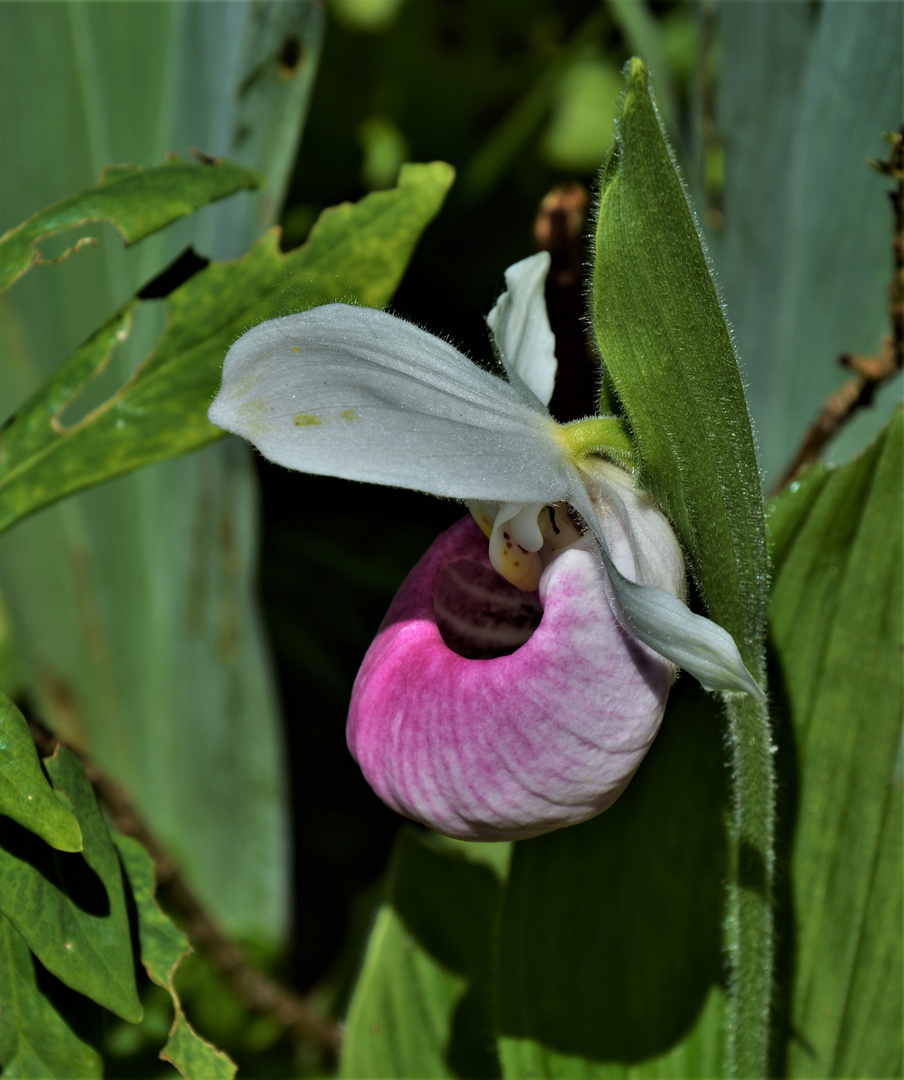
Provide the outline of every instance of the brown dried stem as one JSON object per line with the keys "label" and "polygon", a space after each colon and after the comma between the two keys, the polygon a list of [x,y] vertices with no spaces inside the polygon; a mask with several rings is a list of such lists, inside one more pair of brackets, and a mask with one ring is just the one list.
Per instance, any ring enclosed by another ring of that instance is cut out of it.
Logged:
{"label": "brown dried stem", "polygon": [[[296,1044],[312,1044],[334,1056],[339,1050],[341,1036],[338,1025],[316,1013],[302,996],[252,965],[241,948],[227,937],[185,881],[173,859],[147,826],[123,787],[81,754],[73,750],[83,766],[94,791],[116,831],[139,841],[153,859],[158,887],[163,890],[191,944],[199,950],[247,1009],[267,1016],[276,1022]],[[39,754],[46,758],[53,753],[59,740],[33,723],[32,732]]]}
{"label": "brown dried stem", "polygon": [[857,410],[871,404],[877,389],[904,368],[904,126],[890,138],[891,151],[887,161],[871,163],[881,172],[895,179],[897,184],[889,193],[894,215],[893,255],[894,269],[890,293],[891,301],[889,311],[892,333],[884,337],[878,352],[866,356],[843,354],[838,361],[855,374],[826,399],[817,418],[807,431],[796,456],[773,489],[773,495],[785,488],[801,469],[819,459],[825,447]]}

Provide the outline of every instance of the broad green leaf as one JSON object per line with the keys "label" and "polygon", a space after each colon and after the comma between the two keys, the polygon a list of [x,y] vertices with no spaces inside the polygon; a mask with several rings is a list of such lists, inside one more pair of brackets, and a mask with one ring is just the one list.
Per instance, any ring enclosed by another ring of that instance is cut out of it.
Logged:
{"label": "broad green leaf", "polygon": [[491,984],[492,980],[492,936],[500,893],[500,876],[505,874],[509,845],[464,844],[406,828],[399,834],[388,876],[387,896],[378,913],[348,1015],[339,1075],[347,1080],[497,1076],[500,1070],[492,1052]]}
{"label": "broad green leaf", "polygon": [[688,679],[676,686],[660,735],[629,786],[614,806],[590,822],[515,845],[500,921],[498,987],[499,1045],[504,1077],[572,1078],[716,1077],[725,1075],[722,921],[728,855],[724,824],[727,796],[716,703]]}
{"label": "broad green leaf", "polygon": [[152,352],[124,387],[70,428],[61,425],[58,414],[107,361],[114,346],[130,332],[132,305],[118,313],[64,363],[55,376],[24,405],[5,431],[0,476],[0,492],[3,502],[0,529],[49,501],[133,469],[195,449],[223,435],[207,421],[206,410],[218,387],[223,355],[242,330],[263,320],[339,299],[382,307],[392,295],[422,230],[438,210],[453,178],[450,166],[439,163],[404,166],[396,190],[368,195],[356,205],[347,204],[325,212],[303,247],[285,255],[279,250],[276,231],[268,233],[242,260],[210,265],[173,292],[166,300],[167,326]]}
{"label": "broad green leaf", "polygon": [[260,186],[265,180],[261,175],[230,162],[190,163],[174,158],[157,167],[123,165],[106,167],[97,186],[77,193],[41,211],[0,237],[0,289],[5,288],[42,259],[37,242],[63,230],[89,222],[104,220],[116,226],[126,244],[132,244],[201,207],[243,189]]}
{"label": "broad green leaf", "polygon": [[[712,249],[744,369],[766,485],[771,487],[791,460],[825,399],[850,376],[837,362],[842,353],[870,354],[891,329],[888,294],[892,273],[893,213],[886,194],[890,183],[868,166],[868,158],[888,156],[882,132],[898,129],[904,88],[901,59],[904,12],[898,3],[795,3],[727,3],[716,8],[720,41],[716,107],[717,134],[725,149],[726,169],[721,228],[712,232]],[[826,449],[830,460],[841,461],[862,448],[881,430],[900,397],[900,378],[880,392],[873,407],[862,411]]]}
{"label": "broad green leaf", "polygon": [[[258,509],[256,471],[248,449],[228,439],[199,453],[130,475],[38,514],[2,537],[4,591],[37,716],[125,785],[144,818],[172,853],[203,902],[228,931],[274,950],[286,940],[289,912],[289,813],[279,704],[255,595]],[[67,4],[0,5],[0,120],[8,153],[0,156],[0,233],[44,207],[92,184],[108,162],[154,163],[193,146],[266,175],[267,184],[213,204],[128,248],[111,227],[98,222],[102,243],[57,266],[36,268],[0,295],[0,416],[6,416],[33,394],[86,339],[190,244],[202,255],[221,260],[241,256],[278,216],[298,146],[324,24],[323,6],[310,0],[262,0],[253,4],[122,4],[75,1]],[[64,419],[70,422],[113,394],[130,378],[163,329],[163,303],[139,305],[131,335]]]}
{"label": "broad green leaf", "polygon": [[747,664],[756,676],[761,660],[766,555],[759,475],[742,384],[730,336],[690,209],[653,105],[641,61],[630,62],[626,95],[615,143],[602,175],[597,230],[592,304],[595,335],[605,367],[617,390],[636,441],[644,484],[668,515],[689,556],[694,576],[712,617],[734,635]]}
{"label": "broad green leaf", "polygon": [[[710,616],[734,636],[752,676],[762,682],[767,568],[761,488],[749,418],[735,353],[693,216],[652,100],[643,63],[635,59],[628,64],[626,94],[613,148],[602,173],[593,283],[593,321],[600,352],[635,438],[643,483],[668,515],[687,554],[690,569]],[[725,695],[734,783],[730,906],[725,928],[731,960],[730,1075],[758,1075],[766,1070],[769,1002],[772,978],[771,884],[773,812],[773,768],[768,717],[765,709],[744,695]]]}
{"label": "broad green leaf", "polygon": [[0,908],[43,965],[62,982],[129,1021],[141,1019],[142,1011],[136,990],[131,938],[119,861],[90,784],[80,764],[71,753],[61,747],[45,765],[56,790],[66,794],[81,827],[84,847],[81,853],[58,852],[9,819],[0,819]]}
{"label": "broad green leaf", "polygon": [[30,950],[8,920],[0,914],[0,1060],[6,1080],[59,1080],[76,1077],[80,1080],[93,1080],[102,1076],[102,1061],[96,1051],[78,1037],[38,985],[34,963]]}
{"label": "broad green leaf", "polygon": [[137,911],[141,961],[152,981],[169,992],[172,999],[175,1016],[168,1040],[160,1056],[171,1063],[189,1080],[231,1080],[237,1070],[234,1063],[224,1054],[198,1035],[185,1018],[174,983],[176,970],[184,957],[192,950],[185,937],[162,911],[156,902],[153,860],[136,840],[117,835],[115,840],[134,898]]}
{"label": "broad green leaf", "polygon": [[899,648],[902,640],[901,487],[904,414],[900,409],[887,429],[865,453],[839,469],[814,468],[773,503],[770,522],[775,578],[770,614],[775,697],[782,723],[778,736],[784,811],[781,862],[787,866],[785,925],[779,924],[784,953],[782,994],[789,1011],[778,1063],[793,1077],[873,1077],[901,1075],[902,935],[901,707],[904,691]]}
{"label": "broad green leaf", "polygon": [[0,812],[39,836],[52,847],[60,851],[75,852],[82,850],[82,839],[77,819],[72,812],[54,793],[43,773],[26,720],[8,697],[0,690]]}

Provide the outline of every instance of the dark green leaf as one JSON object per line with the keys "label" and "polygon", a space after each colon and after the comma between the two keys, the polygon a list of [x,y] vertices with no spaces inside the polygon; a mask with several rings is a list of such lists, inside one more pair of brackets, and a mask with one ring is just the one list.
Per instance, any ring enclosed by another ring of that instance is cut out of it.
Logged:
{"label": "dark green leaf", "polygon": [[72,812],[54,793],[42,771],[34,744],[25,719],[10,699],[0,690],[0,812],[39,836],[58,851],[75,852],[82,850],[82,840],[78,822]]}
{"label": "dark green leaf", "polygon": [[81,827],[84,846],[82,853],[58,852],[7,818],[0,821],[0,908],[44,966],[61,981],[127,1020],[140,1020],[142,1012],[136,989],[131,939],[119,860],[87,777],[74,755],[61,747],[45,764],[55,789],[66,794]]}
{"label": "dark green leaf", "polygon": [[131,244],[208,204],[242,189],[258,187],[265,180],[260,174],[226,161],[207,164],[193,164],[174,158],[158,167],[108,166],[101,175],[98,185],[73,195],[40,212],[0,237],[0,289],[5,288],[41,259],[36,244],[42,239],[71,227],[103,219],[115,225],[127,244]]}
{"label": "dark green leaf", "polygon": [[727,780],[718,738],[719,720],[715,702],[687,679],[675,689],[661,732],[630,786],[613,807],[588,823],[516,844],[501,917],[498,972],[500,1052],[506,1077],[578,1078],[709,1077],[725,1075],[723,964],[721,929],[728,857],[724,825]]}
{"label": "dark green leaf", "polygon": [[900,409],[886,431],[863,455],[837,470],[816,467],[773,503],[770,524],[776,574],[770,614],[776,702],[783,726],[780,731],[784,861],[789,866],[782,926],[784,997],[789,1012],[781,1063],[789,1076],[872,1077],[902,1074],[901,1010],[902,1006],[901,904],[902,892],[901,763],[902,520],[901,505],[903,414]]}
{"label": "dark green leaf", "polygon": [[638,446],[643,481],[670,519],[690,558],[694,575],[712,617],[733,634],[755,678],[760,664],[765,598],[766,551],[759,478],[752,434],[735,354],[693,218],[652,102],[643,65],[634,59],[630,66],[626,95],[613,151],[603,170],[597,226],[593,300],[594,327],[603,362],[617,390]]}
{"label": "dark green leaf", "polygon": [[[760,481],[750,424],[735,353],[693,216],[653,103],[643,63],[635,59],[628,64],[626,93],[612,153],[603,169],[597,225],[593,293],[594,329],[603,361],[619,396],[635,438],[643,483],[668,515],[685,550],[692,575],[710,616],[733,635],[751,674],[762,684],[767,580],[767,561]],[[767,712],[745,695],[725,695],[734,783],[731,885],[726,933],[731,964],[730,1075],[757,1075],[765,1071],[772,972],[771,883],[774,803],[771,742]]]}
{"label": "dark green leaf", "polygon": [[4,1080],[89,1080],[102,1077],[102,1062],[100,1056],[76,1035],[38,985],[33,959],[28,947],[7,919],[0,915],[0,1056]]}
{"label": "dark green leaf", "polygon": [[398,284],[420,234],[438,210],[453,178],[451,167],[438,163],[404,166],[398,187],[325,212],[304,247],[284,255],[279,251],[276,231],[268,233],[242,260],[210,265],[173,292],[166,300],[167,326],[152,352],[125,386],[71,427],[62,426],[58,417],[68,402],[105,365],[113,346],[129,334],[131,305],[118,313],[67,360],[57,374],[24,405],[6,429],[0,471],[0,492],[3,502],[0,529],[54,499],[139,467],[196,449],[223,435],[207,421],[206,410],[218,386],[223,356],[231,343],[247,328],[260,321],[339,299],[377,306],[386,304]]}
{"label": "dark green leaf", "polygon": [[492,1052],[491,987],[492,937],[500,893],[499,874],[504,874],[509,845],[464,844],[405,828],[399,835],[389,873],[387,898],[379,911],[349,1011],[340,1070],[342,1078],[392,1078],[490,1077],[498,1075],[498,1065]]}
{"label": "dark green leaf", "polygon": [[136,840],[117,835],[114,839],[133,893],[137,911],[141,961],[152,981],[169,992],[174,1006],[175,1016],[168,1040],[160,1056],[171,1063],[189,1080],[232,1080],[237,1068],[229,1057],[199,1036],[185,1018],[174,983],[175,972],[182,960],[192,950],[186,938],[162,911],[155,900],[154,868],[152,859]]}

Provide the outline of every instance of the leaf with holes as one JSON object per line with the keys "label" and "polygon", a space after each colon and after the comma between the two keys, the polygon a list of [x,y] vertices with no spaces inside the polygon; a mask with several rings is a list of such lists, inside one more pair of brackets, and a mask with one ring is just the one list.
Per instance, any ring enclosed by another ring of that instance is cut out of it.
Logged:
{"label": "leaf with holes", "polygon": [[137,911],[141,961],[152,981],[170,993],[175,1013],[167,1043],[160,1056],[171,1063],[187,1078],[204,1076],[205,1080],[232,1080],[237,1068],[228,1056],[200,1037],[186,1020],[174,983],[175,973],[183,958],[191,952],[191,947],[185,937],[162,911],[156,901],[153,862],[142,846],[133,839],[118,835],[114,839],[133,893]]}
{"label": "leaf with holes", "polygon": [[130,302],[84,343],[16,414],[4,430],[0,465],[1,529],[54,499],[148,464],[183,454],[220,438],[224,434],[209,423],[206,412],[219,384],[223,355],[242,330],[256,322],[341,299],[379,307],[387,302],[398,284],[420,234],[438,210],[453,179],[452,169],[443,163],[404,166],[398,187],[325,212],[302,248],[285,254],[279,250],[276,231],[268,232],[245,257],[232,262],[211,264],[180,286],[166,299],[167,325],[155,348],[124,387],[70,428],[60,423],[60,413],[81,388],[101,371],[116,346],[129,334],[135,302]]}
{"label": "leaf with holes", "polygon": [[[261,186],[265,179],[258,173],[224,160],[198,165],[174,157],[161,166],[147,167],[127,165],[107,167],[101,175],[98,185],[72,195],[41,211],[0,237],[0,290],[6,288],[34,265],[42,261],[37,245],[40,240],[72,227],[100,220],[108,221],[116,227],[127,244],[132,244],[206,205],[240,190]],[[72,253],[78,248],[78,243],[67,250],[61,258]]]}

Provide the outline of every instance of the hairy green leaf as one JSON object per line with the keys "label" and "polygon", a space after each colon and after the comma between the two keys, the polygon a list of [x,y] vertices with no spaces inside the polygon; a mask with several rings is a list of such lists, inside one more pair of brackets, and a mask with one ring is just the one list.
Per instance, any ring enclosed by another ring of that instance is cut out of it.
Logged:
{"label": "hairy green leaf", "polygon": [[160,1055],[162,1059],[170,1062],[189,1080],[231,1080],[237,1069],[228,1056],[200,1037],[186,1020],[174,983],[175,973],[182,960],[191,950],[188,941],[156,903],[153,861],[141,845],[133,839],[117,835],[114,839],[133,893],[137,911],[141,961],[152,981],[167,991],[172,999],[175,1016],[166,1045]]}
{"label": "hairy green leaf", "polygon": [[885,432],[864,454],[838,469],[815,468],[773,502],[770,525],[776,574],[770,616],[776,704],[782,723],[778,736],[784,813],[780,864],[788,866],[781,927],[783,994],[787,1017],[777,1068],[794,1077],[876,1077],[902,1074],[902,946],[901,709],[904,690],[899,649],[902,641],[901,488],[904,413],[900,409]]}
{"label": "hairy green leaf", "polygon": [[39,836],[53,848],[67,852],[76,852],[82,850],[82,838],[77,819],[69,808],[56,796],[42,771],[34,744],[25,719],[10,699],[0,690],[0,812]]}
{"label": "hairy green leaf", "polygon": [[[108,166],[101,175],[98,185],[70,196],[38,213],[0,237],[0,290],[5,288],[42,259],[36,244],[42,239],[71,227],[103,219],[115,225],[127,244],[132,244],[206,205],[240,190],[260,186],[265,180],[260,174],[229,162],[191,163],[173,157],[161,166],[145,167],[128,165]],[[78,244],[64,254],[71,254]]]}
{"label": "hairy green leaf", "polygon": [[389,872],[387,897],[377,916],[349,1012],[339,1076],[350,1080],[469,1076],[492,1077],[500,1072],[492,1050],[492,1025],[490,1001],[492,934],[500,893],[499,874],[504,874],[509,845],[464,844],[405,828],[399,835]]}
{"label": "hairy green leaf", "polygon": [[712,617],[735,636],[745,661],[756,676],[761,661],[766,553],[759,475],[743,389],[731,340],[693,218],[651,98],[644,66],[632,60],[616,142],[602,174],[594,267],[593,308],[594,330],[604,364],[617,389],[637,445],[643,481],[672,522],[689,557],[694,575]]}
{"label": "hairy green leaf", "polygon": [[194,450],[223,436],[207,419],[206,410],[218,387],[222,359],[231,344],[249,325],[337,299],[381,307],[394,292],[419,236],[439,208],[454,176],[449,166],[439,163],[404,166],[398,187],[325,212],[303,247],[285,255],[279,250],[276,231],[271,231],[241,260],[207,266],[166,298],[167,326],[152,352],[119,391],[69,428],[60,423],[60,413],[85,384],[103,368],[113,348],[130,332],[133,304],[118,312],[65,362],[59,371],[23,406],[6,428],[0,461],[1,529],[50,501],[134,469]]}
{"label": "hairy green leaf", "polygon": [[[735,353],[695,222],[654,105],[642,61],[628,62],[626,95],[611,154],[602,172],[593,283],[593,318],[597,344],[636,441],[642,481],[668,515],[685,550],[690,569],[710,615],[733,635],[753,678],[762,681],[767,585],[767,561],[761,489],[751,428]],[[731,964],[730,1075],[758,1075],[765,1072],[772,970],[771,886],[774,801],[770,731],[766,709],[744,695],[725,695],[734,780],[730,907],[726,926]]]}
{"label": "hairy green leaf", "polygon": [[66,795],[80,824],[84,847],[81,853],[58,852],[9,819],[0,819],[0,908],[44,966],[69,987],[84,994],[128,1021],[138,1021],[143,1013],[136,991],[131,938],[119,861],[104,820],[84,771],[73,754],[61,747],[45,764],[55,789]]}
{"label": "hairy green leaf", "polygon": [[54,1080],[77,1077],[81,1080],[91,1080],[102,1077],[102,1061],[96,1051],[76,1035],[38,984],[33,958],[28,947],[8,920],[0,914],[0,1048],[0,1060],[5,1080]]}

